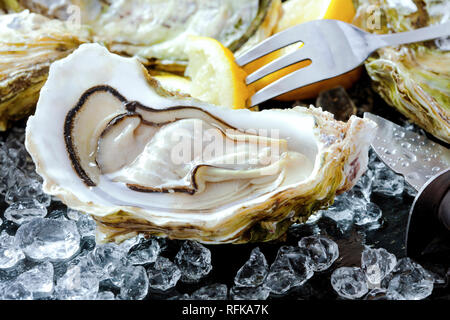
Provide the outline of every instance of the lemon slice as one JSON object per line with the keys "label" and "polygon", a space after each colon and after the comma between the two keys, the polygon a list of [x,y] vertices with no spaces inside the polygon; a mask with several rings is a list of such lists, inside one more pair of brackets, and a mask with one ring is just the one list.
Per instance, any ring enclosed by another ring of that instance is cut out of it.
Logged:
{"label": "lemon slice", "polygon": [[[304,22],[320,19],[333,19],[347,22],[351,22],[355,14],[355,11],[352,0],[288,0],[282,4],[283,14],[275,30],[275,33]],[[360,70],[356,70],[336,78],[331,79],[297,90],[290,92],[275,99],[282,100],[292,100],[314,98],[320,91],[328,89],[338,85],[348,88],[359,78]],[[310,61],[302,61],[273,73],[257,81],[250,86],[253,91],[259,90],[284,76],[310,64]],[[264,65],[280,57],[300,48],[303,44],[294,44],[276,51],[245,66],[245,71],[249,74],[260,68]]]}
{"label": "lemon slice", "polygon": [[317,19],[334,19],[347,22],[351,22],[355,14],[355,11],[352,0],[290,0],[283,3],[282,7],[283,11],[282,17],[278,23],[275,32],[279,32],[298,24]]}
{"label": "lemon slice", "polygon": [[167,73],[157,75],[153,76],[160,84],[163,88],[169,91],[185,95],[191,95],[191,86],[192,82],[187,78],[173,74]]}
{"label": "lemon slice", "polygon": [[191,96],[216,105],[237,109],[246,107],[246,103],[251,93],[250,89],[245,85],[246,72],[235,63],[233,53],[216,40],[208,37],[190,36],[186,46],[186,51],[189,60],[185,75],[191,79],[190,92]]}

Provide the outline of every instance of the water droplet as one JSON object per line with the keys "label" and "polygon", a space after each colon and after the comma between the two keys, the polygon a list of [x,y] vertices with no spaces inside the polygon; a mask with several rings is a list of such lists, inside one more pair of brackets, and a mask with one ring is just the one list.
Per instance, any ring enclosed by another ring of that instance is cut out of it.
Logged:
{"label": "water droplet", "polygon": [[404,151],[403,153],[404,157],[412,162],[413,162],[417,161],[417,157],[412,153]]}
{"label": "water droplet", "polygon": [[401,142],[401,146],[406,149],[410,149],[411,148],[411,144],[407,142],[403,142],[402,144]]}
{"label": "water droplet", "polygon": [[439,167],[434,167],[430,170],[432,170],[432,172],[437,173],[442,169]]}
{"label": "water droplet", "polygon": [[414,180],[419,180],[420,178],[419,174],[415,172],[413,172],[409,173],[406,177],[409,179]]}
{"label": "water droplet", "polygon": [[395,138],[400,139],[404,138],[405,137],[405,133],[401,131],[399,131],[395,133],[394,136]]}
{"label": "water droplet", "polygon": [[396,154],[397,150],[395,149],[391,150],[387,149],[386,148],[384,152],[389,155],[393,155]]}

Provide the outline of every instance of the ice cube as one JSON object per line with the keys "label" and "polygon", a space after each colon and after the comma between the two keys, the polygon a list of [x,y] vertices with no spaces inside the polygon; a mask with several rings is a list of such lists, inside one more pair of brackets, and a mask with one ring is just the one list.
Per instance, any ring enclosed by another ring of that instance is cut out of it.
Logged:
{"label": "ice cube", "polygon": [[33,298],[33,294],[23,286],[23,284],[15,282],[11,283],[6,283],[4,287],[0,289],[0,300],[32,300]]}
{"label": "ice cube", "polygon": [[384,165],[379,165],[379,167],[375,170],[373,188],[373,192],[377,192],[389,196],[398,196],[402,194],[404,190],[404,178],[400,175],[398,175],[386,166]]}
{"label": "ice cube", "polygon": [[264,286],[270,289],[270,291],[276,294],[284,294],[293,287],[300,286],[313,276],[314,272],[311,266],[311,259],[309,258],[309,254],[304,248],[286,246],[282,246],[279,250],[275,260],[270,267],[269,272],[264,282]]}
{"label": "ice cube", "polygon": [[283,294],[290,290],[293,287],[297,286],[298,282],[297,278],[294,273],[290,270],[281,268],[279,265],[277,267],[272,268],[267,277],[263,285],[270,290],[268,291],[277,294]]}
{"label": "ice cube", "polygon": [[115,296],[113,292],[109,291],[102,291],[97,294],[96,300],[115,300]]}
{"label": "ice cube", "polygon": [[239,269],[235,277],[234,282],[236,286],[249,287],[257,287],[263,283],[268,273],[268,264],[264,255],[260,250],[259,247],[252,250],[249,260]]}
{"label": "ice cube", "polygon": [[322,215],[334,221],[341,231],[346,231],[352,226],[353,222],[353,206],[354,204],[347,195],[341,195],[336,197],[332,206],[328,210],[322,211]]}
{"label": "ice cube", "polygon": [[226,285],[224,284],[212,284],[201,288],[197,290],[191,295],[191,299],[198,300],[226,300],[227,298],[228,293],[228,289]]}
{"label": "ice cube", "polygon": [[53,292],[54,286],[54,269],[52,263],[48,262],[44,262],[18,276],[18,278],[14,281],[21,283],[28,291],[32,292],[34,298],[42,298],[51,296]]}
{"label": "ice cube", "polygon": [[404,189],[409,196],[415,198],[417,195],[418,191],[408,183],[405,183],[404,185]]}
{"label": "ice cube", "polygon": [[374,177],[374,174],[372,170],[368,169],[364,175],[360,178],[354,188],[354,189],[358,190],[362,193],[364,197],[367,202],[370,202],[370,198],[371,196]]}
{"label": "ice cube", "polygon": [[66,214],[67,217],[71,220],[77,221],[85,214],[81,212],[73,209],[68,208]]}
{"label": "ice cube", "polygon": [[25,258],[25,256],[21,249],[15,248],[1,248],[0,246],[0,269],[10,269],[15,267],[19,262]]}
{"label": "ice cube", "polygon": [[25,177],[21,179],[16,175],[9,184],[8,190],[5,195],[5,202],[11,205],[16,202],[24,201],[25,200],[34,201],[46,207],[50,205],[51,197],[42,191],[42,185],[39,181]]}
{"label": "ice cube", "polygon": [[236,300],[265,300],[269,297],[270,293],[270,289],[264,286],[254,287],[242,287],[234,286],[230,291],[230,295],[231,299]]}
{"label": "ice cube", "polygon": [[212,267],[211,262],[211,251],[199,243],[195,241],[185,241],[178,252],[175,257],[175,262],[179,268],[182,274],[181,280],[184,282],[196,282],[207,275],[211,271]]}
{"label": "ice cube", "polygon": [[134,266],[128,268],[123,281],[121,285],[119,297],[123,300],[142,300],[147,296],[149,284],[148,279],[145,268],[141,266]]}
{"label": "ice cube", "polygon": [[130,264],[137,265],[142,265],[151,263],[155,262],[160,252],[160,246],[157,240],[152,239],[148,242],[147,242],[143,248],[129,252],[127,258]]}
{"label": "ice cube", "polygon": [[123,280],[122,275],[117,269],[125,265],[125,253],[117,244],[113,243],[107,243],[95,247],[93,251],[89,252],[86,258],[87,265],[91,268],[93,273],[101,280],[109,279],[113,277],[117,278],[116,282],[120,283]]}
{"label": "ice cube", "polygon": [[185,293],[186,294],[180,294],[172,296],[166,300],[191,300],[190,296],[189,295]]}
{"label": "ice cube", "polygon": [[373,249],[366,247],[362,254],[361,261],[361,268],[365,273],[371,287],[378,287],[383,279],[393,270],[397,263],[396,257],[383,248]]}
{"label": "ice cube", "polygon": [[49,212],[46,218],[49,219],[64,221],[68,221],[70,219],[67,219],[66,214],[66,210],[64,209],[57,209]]}
{"label": "ice cube", "polygon": [[4,212],[4,217],[8,220],[13,222],[19,225],[23,224],[24,222],[28,222],[36,218],[44,218],[47,214],[47,208],[40,204],[36,204],[34,200],[25,200],[11,204]]}
{"label": "ice cube", "polygon": [[367,279],[364,273],[361,268],[353,267],[342,267],[337,269],[332,273],[331,278],[331,284],[333,288],[338,294],[338,295],[348,299],[353,299],[360,298],[365,295],[368,291]]}
{"label": "ice cube", "polygon": [[125,240],[119,244],[119,246],[123,252],[127,253],[135,246],[144,241],[144,237],[143,234],[138,234],[136,235],[131,237]]}
{"label": "ice cube", "polygon": [[4,230],[0,235],[0,269],[11,269],[15,267],[19,262],[25,258],[25,255],[22,250],[15,245],[14,238],[13,236],[9,236]]}
{"label": "ice cube", "polygon": [[7,230],[3,230],[0,234],[0,247],[6,248],[11,247],[15,245],[15,240],[14,236],[10,236],[6,231]]}
{"label": "ice cube", "polygon": [[96,223],[94,219],[89,215],[88,214],[84,214],[79,217],[79,218],[76,223],[79,233],[82,238],[87,237],[93,237],[95,236],[96,228]]}
{"label": "ice cube", "polygon": [[434,280],[430,273],[421,266],[409,258],[401,258],[395,267],[392,271],[382,282],[382,287],[387,289],[387,293],[391,300],[421,300],[427,297],[432,293],[434,285]]}
{"label": "ice cube", "polygon": [[66,260],[72,257],[79,251],[80,245],[80,237],[75,222],[71,221],[64,221],[41,218],[36,218],[31,221],[20,226],[15,237],[15,242],[23,251],[27,256],[34,260],[43,260],[48,259],[53,261]]}
{"label": "ice cube", "polygon": [[371,290],[370,290],[364,298],[366,300],[389,300],[389,297],[387,296],[387,292],[385,289],[379,288],[375,288]]}
{"label": "ice cube", "polygon": [[366,225],[378,223],[382,216],[382,211],[376,204],[372,203],[366,203],[365,206],[354,211],[354,223],[361,226]]}
{"label": "ice cube", "polygon": [[68,268],[67,272],[59,279],[57,281],[55,288],[55,295],[56,299],[63,300],[92,300],[96,298],[99,288],[99,281],[95,275],[91,272],[83,267],[79,265],[75,265]]}
{"label": "ice cube", "polygon": [[311,266],[314,271],[323,271],[329,268],[339,256],[339,252],[338,245],[333,241],[325,237],[318,235],[312,235],[314,236],[306,237],[302,238],[298,243],[299,247],[303,248],[307,250],[311,259]]}
{"label": "ice cube", "polygon": [[163,291],[166,291],[174,287],[175,287],[181,276],[181,272],[177,265],[173,263],[168,259],[161,256],[159,256],[154,264],[148,269],[149,285],[151,288]]}

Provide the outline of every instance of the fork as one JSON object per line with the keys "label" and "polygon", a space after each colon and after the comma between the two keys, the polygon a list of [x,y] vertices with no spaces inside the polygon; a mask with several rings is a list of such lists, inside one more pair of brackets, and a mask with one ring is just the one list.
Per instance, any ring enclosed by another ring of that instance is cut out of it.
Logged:
{"label": "fork", "polygon": [[301,61],[311,60],[310,64],[283,77],[256,92],[251,98],[251,107],[255,105],[293,90],[318,82],[335,77],[348,72],[358,67],[375,51],[379,48],[429,40],[449,36],[450,32],[450,22],[418,29],[411,31],[391,34],[379,35],[368,33],[350,24],[337,20],[323,19],[308,22],[294,26],[272,36],[236,58],[236,64],[243,66],[259,58],[279,49],[298,42],[302,42],[304,46],[292,52],[274,60],[247,76],[246,83],[250,84],[276,71]]}

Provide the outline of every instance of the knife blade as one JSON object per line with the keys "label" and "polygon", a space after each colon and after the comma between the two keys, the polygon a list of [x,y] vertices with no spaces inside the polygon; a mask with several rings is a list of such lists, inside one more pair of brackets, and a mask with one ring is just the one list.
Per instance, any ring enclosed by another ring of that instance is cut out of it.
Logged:
{"label": "knife blade", "polygon": [[414,133],[383,118],[366,112],[364,117],[377,123],[378,127],[376,136],[372,145],[373,149],[385,164],[395,172],[404,176],[406,181],[419,192],[415,198],[409,214],[405,238],[405,245],[407,256],[417,259],[434,260],[440,263],[448,263],[448,255],[436,252],[435,243],[450,242],[450,150],[428,139],[425,135]]}
{"label": "knife blade", "polygon": [[444,171],[450,167],[450,150],[447,148],[429,139],[424,135],[415,133],[404,128],[388,120],[370,113],[366,112],[363,117],[373,121],[378,125],[377,134],[372,144],[373,149],[382,161],[391,169],[395,172],[404,176],[406,181],[418,191],[433,177]]}

